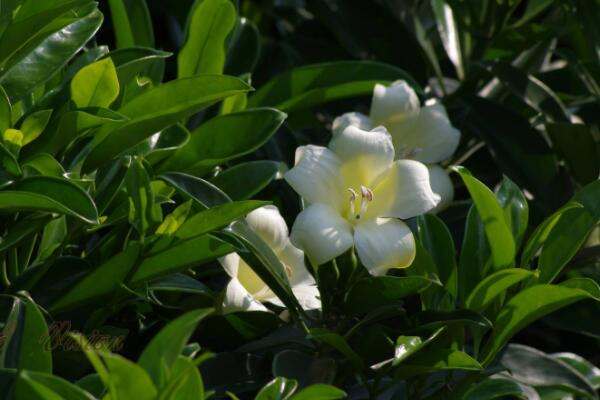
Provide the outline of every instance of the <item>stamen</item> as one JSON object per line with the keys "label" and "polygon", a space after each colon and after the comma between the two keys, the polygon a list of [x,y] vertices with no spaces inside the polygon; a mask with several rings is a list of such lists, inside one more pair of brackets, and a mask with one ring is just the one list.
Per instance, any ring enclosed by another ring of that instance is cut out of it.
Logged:
{"label": "stamen", "polygon": [[348,188],[348,190],[351,194],[349,201],[350,201],[350,209],[351,215],[355,215],[355,202],[358,195],[355,190],[351,189],[353,188]]}
{"label": "stamen", "polygon": [[368,204],[372,201],[373,201],[374,195],[372,190],[364,186],[361,186],[361,204],[359,213],[356,217],[356,219],[360,219],[363,214],[365,214],[368,208]]}

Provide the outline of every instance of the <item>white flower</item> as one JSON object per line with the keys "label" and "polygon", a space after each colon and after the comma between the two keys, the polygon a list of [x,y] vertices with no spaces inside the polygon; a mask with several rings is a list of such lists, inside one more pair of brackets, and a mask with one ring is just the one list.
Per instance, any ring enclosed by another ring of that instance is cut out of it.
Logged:
{"label": "white flower", "polygon": [[[359,258],[372,274],[381,275],[391,268],[402,268],[411,265],[415,255],[415,244],[413,236],[407,225],[396,218],[406,219],[426,212],[436,206],[441,199],[431,191],[428,168],[421,163],[413,160],[394,161],[394,148],[390,134],[382,126],[369,131],[338,119],[337,131],[328,148],[310,145],[297,148],[295,166],[286,174],[285,179],[303,198],[308,205],[298,216],[292,228],[291,242],[303,250],[314,263],[321,264],[339,256],[354,244]],[[345,118],[349,120],[354,117],[350,115]]]}
{"label": "white flower", "polygon": [[455,152],[460,140],[460,132],[452,126],[443,104],[433,104],[420,107],[419,99],[413,89],[404,81],[396,81],[388,87],[380,84],[375,85],[371,104],[370,117],[360,113],[347,113],[335,119],[333,123],[333,136],[340,132],[340,127],[344,128],[351,125],[364,129],[370,129],[374,126],[383,125],[390,132],[395,150],[395,159],[411,159],[423,162],[429,166],[432,179],[430,183],[433,191],[441,197],[442,203],[432,211],[439,211],[452,201],[453,197],[452,183],[447,173],[435,164],[447,159]]}
{"label": "white flower", "polygon": [[[275,206],[265,206],[252,211],[246,216],[246,221],[255,232],[273,251],[277,255],[284,267],[294,294],[304,309],[313,309],[320,308],[319,294],[313,278],[304,265],[304,254],[290,243],[286,223]],[[281,302],[245,261],[236,253],[231,253],[219,260],[231,279],[226,288],[223,308],[224,312],[243,311],[267,311],[267,308],[261,303],[268,302],[283,306]]]}

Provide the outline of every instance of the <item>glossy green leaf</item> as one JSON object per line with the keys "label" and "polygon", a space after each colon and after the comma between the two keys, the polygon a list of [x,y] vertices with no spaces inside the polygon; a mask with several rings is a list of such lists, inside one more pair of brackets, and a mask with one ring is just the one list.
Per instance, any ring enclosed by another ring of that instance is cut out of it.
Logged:
{"label": "glossy green leaf", "polygon": [[557,353],[550,355],[554,358],[559,360],[573,368],[578,372],[584,376],[594,389],[594,390],[598,390],[600,387],[600,369],[584,358],[576,354],[563,352],[564,353]]}
{"label": "glossy green leaf", "polygon": [[288,400],[292,395],[296,389],[298,385],[297,381],[291,379],[287,379],[282,377],[278,377],[273,380],[263,387],[258,393],[255,398],[255,400]]}
{"label": "glossy green leaf", "polygon": [[53,110],[42,110],[33,113],[27,116],[21,125],[20,129],[23,134],[23,138],[22,145],[24,146],[36,139],[45,129],[49,121],[52,114]]}
{"label": "glossy green leaf", "polygon": [[5,90],[0,85],[0,133],[2,133],[7,129],[12,126],[11,118],[12,120],[12,109],[10,101],[7,95]]}
{"label": "glossy green leaf", "polygon": [[343,391],[339,389],[334,386],[323,384],[313,384],[299,391],[290,398],[290,400],[334,400],[346,398],[347,394]]}
{"label": "glossy green leaf", "polygon": [[161,224],[157,228],[155,233],[158,235],[165,235],[170,236],[174,234],[183,224],[187,218],[191,208],[191,200],[189,200],[182,204],[177,207],[168,215],[164,219]]}
{"label": "glossy green leaf", "polygon": [[117,254],[91,271],[70,288],[50,305],[49,310],[55,312],[75,307],[82,303],[84,303],[101,298],[119,289],[125,278],[133,267],[139,255],[139,250],[138,246],[129,246],[122,252]]}
{"label": "glossy green leaf", "polygon": [[195,362],[183,356],[179,356],[173,366],[171,373],[171,378],[159,395],[159,399],[163,400],[175,400],[186,397],[191,398],[196,397],[203,400],[205,396],[204,386],[201,375]]}
{"label": "glossy green leaf", "polygon": [[361,370],[364,366],[363,360],[360,357],[349,344],[343,336],[324,328],[314,328],[310,330],[308,337],[324,343],[334,348],[342,354],[351,364],[354,369]]}
{"label": "glossy green leaf", "polygon": [[[483,351],[482,358],[484,366],[489,364],[497,353],[513,335],[534,321],[558,309],[580,300],[591,298],[600,301],[600,288],[591,280],[580,281],[574,282],[566,281],[564,285],[557,285],[541,284],[530,287],[522,291],[513,297],[503,306],[494,322],[494,328],[492,334]],[[571,283],[576,283],[578,287],[568,287]]]}
{"label": "glossy green leaf", "polygon": [[181,226],[175,233],[176,238],[186,240],[210,232],[223,227],[235,220],[243,217],[251,211],[255,209],[270,204],[267,202],[252,200],[244,201],[225,203],[199,212],[188,219]]}
{"label": "glossy green leaf", "polygon": [[86,66],[79,70],[73,78],[70,85],[71,91],[71,98],[78,108],[91,107],[97,107],[108,108],[118,96],[120,90],[119,83],[115,66],[111,58],[107,57]]}
{"label": "glossy green leaf", "polygon": [[422,311],[413,315],[411,319],[414,328],[410,331],[419,331],[431,329],[437,329],[449,325],[454,325],[461,326],[468,325],[486,328],[491,328],[492,324],[486,317],[479,313],[464,309],[460,309],[458,310],[445,311],[429,310]]}
{"label": "glossy green leaf", "polygon": [[163,171],[174,170],[184,172],[195,172],[199,174],[206,173],[211,167],[252,152],[264,144],[277,130],[287,115],[271,108],[259,108],[240,112],[228,114],[214,118],[205,123],[193,132],[188,143],[174,153],[162,168]]}
{"label": "glossy green leaf", "polygon": [[563,186],[559,180],[558,169],[555,157],[546,140],[538,131],[531,126],[528,120],[521,115],[501,104],[491,100],[477,97],[468,100],[471,111],[469,115],[467,124],[492,149],[495,161],[504,173],[520,187],[527,189],[538,200],[537,205],[542,207],[548,213],[561,206],[569,198],[569,190]]}
{"label": "glossy green leaf", "polygon": [[110,11],[116,38],[116,44],[118,48],[124,48],[136,46],[141,46],[154,47],[154,35],[149,11],[145,0],[109,0]]}
{"label": "glossy green leaf", "polygon": [[166,58],[170,57],[173,54],[168,52],[151,48],[143,47],[129,47],[115,50],[109,54],[115,64],[117,74],[121,87],[125,87],[135,80],[136,76],[147,76],[152,79],[153,83],[158,84],[161,82],[162,75],[161,71]]}
{"label": "glossy green leaf", "polygon": [[520,384],[512,380],[503,378],[488,378],[469,389],[465,395],[464,400],[489,400],[511,396],[523,399],[528,399],[527,394],[523,389]]}
{"label": "glossy green leaf", "polygon": [[87,223],[95,224],[99,222],[96,208],[88,193],[75,184],[64,179],[44,176],[34,176],[14,183],[0,192],[0,210],[28,210],[59,213],[76,217]]}
{"label": "glossy green leaf", "polygon": [[502,182],[496,193],[496,197],[504,211],[504,215],[507,226],[511,229],[515,243],[519,246],[528,226],[529,214],[529,207],[525,196],[515,183],[506,177],[503,177]]}
{"label": "glossy green leaf", "polygon": [[128,118],[120,114],[110,110],[99,108],[87,108],[80,110],[66,112],[51,125],[42,136],[25,148],[23,150],[22,155],[27,159],[41,152],[45,152],[51,154],[56,154],[64,150],[75,140],[79,138],[86,133],[100,127],[105,124],[114,123],[120,123],[128,120]]}
{"label": "glossy green leaf", "polygon": [[189,20],[187,21],[186,40],[178,56],[178,77],[188,77],[200,74],[221,74],[225,63],[225,40],[234,27],[236,20],[236,8],[230,0],[203,0],[196,1],[189,15]]}
{"label": "glossy green leaf", "polygon": [[397,366],[395,370],[396,377],[404,377],[430,373],[442,370],[456,370],[477,371],[483,369],[477,361],[467,354],[458,350],[442,349],[430,349],[430,350],[417,353],[407,361]]}
{"label": "glossy green leaf", "polygon": [[50,337],[45,319],[40,309],[26,293],[21,292],[21,296],[12,298],[12,303],[9,314],[5,323],[3,333],[4,343],[1,352],[1,358],[0,363],[3,368],[13,368],[48,373],[52,373],[52,354],[50,350]]}
{"label": "glossy green leaf", "polygon": [[44,373],[25,370],[20,373],[19,378],[25,382],[29,386],[30,390],[37,394],[40,399],[53,399],[94,400],[93,396],[77,386],[58,376]]}
{"label": "glossy green leaf", "polygon": [[404,298],[415,294],[425,289],[431,285],[432,281],[424,277],[417,276],[401,277],[384,276],[380,277],[371,277],[360,280],[352,286],[347,295],[345,309],[352,314],[359,314],[369,312],[374,308],[396,302]]}
{"label": "glossy green leaf", "polygon": [[37,154],[23,163],[23,167],[25,175],[27,176],[39,174],[41,175],[58,177],[59,178],[64,176],[66,172],[60,163],[53,157],[49,154],[45,153],[37,153]]}
{"label": "glossy green leaf", "polygon": [[282,174],[285,170],[286,166],[280,162],[264,160],[266,161],[252,161],[245,163],[238,164],[223,171],[213,178],[211,182],[228,195],[233,200],[243,200],[250,199],[266,187],[273,180],[281,178]]}
{"label": "glossy green leaf", "polygon": [[457,166],[454,171],[458,172],[467,187],[479,214],[483,222],[487,239],[490,246],[494,266],[496,269],[507,268],[514,264],[515,252],[516,254],[515,243],[512,233],[505,220],[503,211],[492,191],[474,177],[465,169]]}
{"label": "glossy green leaf", "polygon": [[531,347],[517,344],[510,344],[498,359],[501,365],[507,368],[511,371],[511,375],[520,381],[527,384],[538,387],[552,387],[570,392],[579,396],[591,399],[597,398],[596,393],[591,384],[586,378],[568,364],[560,360]]}
{"label": "glossy green leaf", "polygon": [[[17,100],[29,93],[37,86],[44,83],[68,62],[94,35],[103,21],[103,15],[95,8],[84,7],[75,12],[69,23],[47,37],[36,47],[22,57],[0,76],[0,83],[6,91],[10,99]],[[39,52],[38,49],[45,49]]]}
{"label": "glossy green leaf", "polygon": [[104,382],[107,387],[112,398],[118,399],[123,398],[134,398],[142,400],[154,400],[157,394],[157,390],[149,375],[139,366],[119,355],[107,353],[99,353],[102,360],[105,364],[110,378]]}
{"label": "glossy green leaf", "polygon": [[151,279],[197,266],[207,262],[215,260],[233,251],[232,247],[220,240],[208,235],[204,235],[191,239],[154,253],[150,253],[141,263],[133,275],[130,280],[132,284],[138,284],[147,281]]}
{"label": "glossy green leaf", "polygon": [[497,271],[488,276],[477,285],[469,295],[466,301],[466,307],[475,311],[484,311],[491,303],[508,289],[514,285],[529,277],[533,277],[533,273],[528,270],[517,268],[510,268]]}
{"label": "glossy green leaf", "polygon": [[35,216],[28,218],[24,218],[12,224],[8,229],[5,235],[1,237],[0,246],[0,253],[1,253],[17,245],[30,237],[37,232],[43,229],[46,224],[51,220],[51,216]]}
{"label": "glossy green leaf", "polygon": [[463,79],[465,72],[463,62],[463,58],[460,40],[459,28],[455,19],[453,10],[447,2],[440,0],[432,0],[431,4],[437,23],[436,25],[446,53],[455,67],[459,79]]}
{"label": "glossy green leaf", "polygon": [[375,83],[404,79],[420,92],[419,87],[405,71],[387,64],[363,61],[343,61],[305,66],[290,70],[274,78],[262,87],[248,101],[248,107],[267,106],[272,106],[284,111],[288,111],[306,108],[343,98],[367,95],[371,94]]}
{"label": "glossy green leaf", "polygon": [[445,327],[442,327],[424,340],[419,336],[400,336],[396,339],[394,357],[392,365],[398,365],[408,358],[422,349],[438,337]]}
{"label": "glossy green leaf", "polygon": [[145,369],[159,389],[165,385],[175,362],[194,331],[197,325],[201,320],[213,311],[210,309],[200,309],[185,314],[172,321],[161,330],[148,344],[138,359],[138,365]]}
{"label": "glossy green leaf", "polygon": [[417,217],[418,234],[418,239],[432,259],[436,266],[436,270],[439,277],[448,292],[455,299],[457,295],[457,269],[454,242],[449,230],[441,219],[432,214],[425,214]]}
{"label": "glossy green leaf", "polygon": [[586,241],[589,235],[598,223],[599,218],[594,218],[590,212],[585,208],[576,207],[563,212],[560,217],[549,233],[543,245],[538,263],[539,279],[540,283],[549,283],[553,281]]}
{"label": "glossy green leaf", "polygon": [[583,184],[589,183],[597,179],[600,174],[600,155],[596,147],[593,135],[589,128],[583,124],[559,123],[546,124],[546,129],[552,141],[553,147],[565,162],[576,180]]}
{"label": "glossy green leaf", "polygon": [[253,22],[246,18],[241,17],[233,31],[228,46],[225,68],[225,74],[237,76],[253,71],[259,59],[261,47],[261,39],[258,29]]}
{"label": "glossy green leaf", "polygon": [[129,221],[135,228],[141,237],[144,237],[147,230],[152,226],[161,222],[162,216],[160,205],[155,202],[155,194],[151,184],[150,178],[143,164],[142,159],[136,157],[132,162],[125,176],[125,185],[127,190],[129,201]]}
{"label": "glossy green leaf", "polygon": [[250,87],[236,77],[205,75],[191,78],[180,79],[152,88],[128,102],[119,109],[119,113],[131,117],[129,121],[123,123],[107,125],[100,130],[95,138],[94,145],[83,166],[84,171],[92,170],[157,132],[185,118],[211,104],[232,95],[249,91]]}
{"label": "glossy green leaf", "polygon": [[231,202],[230,198],[218,188],[209,182],[191,175],[175,172],[167,173],[159,177],[173,187],[179,192],[188,198],[193,199],[195,203],[203,208],[208,208],[219,205],[224,203]]}
{"label": "glossy green leaf", "polygon": [[0,164],[5,171],[12,175],[16,176],[20,176],[22,173],[21,169],[14,154],[10,151],[0,142]]}
{"label": "glossy green leaf", "polygon": [[178,150],[187,144],[191,136],[190,132],[181,124],[175,124],[162,131],[156,141],[151,138],[147,140],[151,147],[148,153],[144,155],[145,159],[152,165],[155,165],[172,155]]}

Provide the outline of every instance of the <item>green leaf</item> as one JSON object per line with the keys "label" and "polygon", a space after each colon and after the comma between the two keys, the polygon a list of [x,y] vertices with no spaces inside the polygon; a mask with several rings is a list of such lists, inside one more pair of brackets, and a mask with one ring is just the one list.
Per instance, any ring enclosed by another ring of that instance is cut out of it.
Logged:
{"label": "green leaf", "polygon": [[164,250],[151,253],[142,261],[138,268],[132,276],[130,280],[133,285],[161,276],[191,268],[216,259],[234,251],[232,247],[220,240],[209,235],[203,235],[171,246]]}
{"label": "green leaf", "polygon": [[45,129],[49,121],[52,114],[53,110],[41,110],[28,115],[21,125],[20,129],[23,134],[23,138],[22,145],[24,146],[36,139]]}
{"label": "green leaf", "polygon": [[513,236],[515,242],[518,246],[521,242],[528,225],[529,213],[529,209],[527,201],[524,195],[515,183],[505,176],[504,176],[501,184],[496,193],[496,197],[504,211],[504,215],[507,226],[511,229]]}
{"label": "green leaf", "polygon": [[455,67],[459,79],[463,79],[465,73],[459,32],[452,8],[443,0],[432,0],[431,4],[437,23],[436,25],[445,50],[450,60]]}
{"label": "green leaf", "polygon": [[387,305],[417,293],[425,289],[431,285],[432,281],[424,277],[417,276],[403,277],[381,276],[383,277],[371,277],[363,279],[354,284],[347,294],[345,308],[349,313],[356,314],[360,314],[368,312],[377,307]]}
{"label": "green leaf", "polygon": [[20,372],[19,378],[27,384],[32,392],[36,393],[40,399],[55,399],[90,400],[94,400],[93,396],[77,386],[58,376],[45,373],[24,370]]}
{"label": "green leaf", "polygon": [[538,200],[537,205],[543,207],[544,211],[549,213],[562,205],[569,196],[569,189],[562,185],[559,176],[557,164],[555,157],[542,134],[531,126],[530,122],[523,116],[497,102],[488,99],[478,98],[467,99],[471,110],[467,119],[467,126],[483,139],[493,152],[494,159],[498,166],[507,176],[521,187],[526,188]]}
{"label": "green leaf", "polygon": [[205,123],[193,132],[188,143],[178,150],[173,155],[161,169],[164,171],[171,170],[201,174],[208,172],[212,167],[254,151],[265,143],[277,130],[287,115],[271,108],[259,108],[236,113],[232,113],[216,117]]}
{"label": "green leaf", "polygon": [[471,387],[465,394],[464,400],[489,400],[511,396],[523,399],[528,399],[527,393],[523,389],[520,384],[512,380],[503,378],[489,378]]}
{"label": "green leaf", "polygon": [[516,268],[510,268],[497,271],[488,276],[477,285],[472,291],[467,299],[465,304],[467,308],[476,311],[483,311],[497,298],[505,292],[509,288],[527,278],[534,276],[532,272],[524,269]]}
{"label": "green leaf", "polygon": [[0,85],[0,133],[2,133],[13,125],[11,121],[12,117],[12,110],[10,101],[7,95],[5,90]]}
{"label": "green leaf", "polygon": [[485,328],[492,328],[492,323],[485,317],[479,313],[464,309],[457,310],[446,311],[428,310],[422,311],[413,315],[411,319],[414,328],[410,331],[419,331],[433,329],[437,329],[449,325],[456,325],[460,326],[467,325],[475,326]]}
{"label": "green leaf", "polygon": [[20,244],[37,232],[43,229],[45,225],[53,218],[50,216],[34,216],[29,218],[24,218],[16,222],[12,223],[10,227],[8,227],[6,234],[1,238],[0,245],[0,254],[9,249]]}
{"label": "green leaf", "polygon": [[261,38],[257,27],[253,22],[246,18],[240,17],[236,26],[231,35],[228,46],[225,69],[225,74],[236,76],[252,72],[259,59],[261,47]]}
{"label": "green leaf", "polygon": [[88,193],[75,184],[64,179],[45,176],[36,176],[23,179],[8,186],[0,194],[0,210],[28,210],[58,213],[73,216],[87,223],[98,224],[98,217],[96,207]]}
{"label": "green leaf", "polygon": [[44,38],[42,42],[24,55],[0,76],[0,82],[11,100],[18,100],[28,94],[37,86],[44,83],[58,71],[65,66],[70,59],[93,37],[103,21],[102,13],[95,7],[83,7],[74,12],[68,23],[55,32]]}
{"label": "green leaf", "polygon": [[440,328],[424,340],[419,336],[399,336],[396,341],[395,346],[395,350],[392,365],[396,366],[403,362],[408,358],[422,349],[438,337],[445,328],[445,327]]}
{"label": "green leaf", "polygon": [[192,398],[205,399],[205,394],[203,381],[198,369],[194,362],[183,356],[179,356],[176,361],[171,371],[171,378],[159,395],[158,400],[177,400],[183,398]]}
{"label": "green leaf", "polygon": [[233,221],[243,217],[253,210],[271,203],[254,200],[247,201],[243,201],[227,203],[204,210],[194,215],[182,224],[175,234],[176,238],[184,240],[192,238],[221,228]]}
{"label": "green leaf", "polygon": [[490,68],[491,72],[512,92],[535,110],[547,116],[549,120],[569,122],[570,115],[563,104],[555,93],[542,82],[533,76],[529,75],[508,63],[509,62],[499,62],[491,63]]}
{"label": "green leaf", "polygon": [[111,110],[99,108],[85,108],[87,109],[66,112],[55,122],[53,122],[43,135],[24,149],[22,154],[24,158],[28,159],[41,152],[45,152],[51,154],[56,154],[65,149],[74,141],[86,133],[105,124],[123,122],[128,120],[128,118]]}
{"label": "green leaf", "polygon": [[143,351],[138,360],[138,365],[145,369],[159,389],[163,387],[169,378],[172,369],[177,359],[199,322],[213,311],[212,309],[201,309],[188,312],[167,324],[150,342]]}
{"label": "green leaf", "polygon": [[273,380],[263,387],[258,393],[255,398],[255,400],[288,400],[292,395],[296,389],[298,385],[297,381],[291,379],[287,379],[282,377],[278,377]]}
{"label": "green leaf", "polygon": [[591,399],[596,399],[597,395],[590,382],[581,374],[575,369],[560,360],[531,347],[517,344],[510,344],[498,359],[501,365],[510,370],[512,376],[519,381],[537,387],[551,387],[562,390]]}
{"label": "green leaf", "polygon": [[23,163],[23,167],[26,176],[41,174],[42,175],[60,178],[64,176],[66,172],[60,163],[53,157],[49,154],[45,153],[38,153]]}
{"label": "green leaf", "polygon": [[171,56],[172,53],[167,52],[151,48],[141,47],[130,47],[118,49],[112,52],[108,55],[113,59],[120,85],[123,88],[135,81],[137,76],[147,76],[152,79],[152,83],[159,84],[162,79],[162,71],[165,59]]}
{"label": "green leaf", "polygon": [[343,391],[333,386],[324,384],[313,384],[301,390],[292,396],[289,400],[334,400],[346,398],[347,394]]}
{"label": "green leaf", "polygon": [[448,292],[453,298],[457,298],[457,268],[456,263],[455,248],[452,236],[443,221],[433,214],[425,214],[417,217],[418,237],[420,242],[431,257],[436,266],[436,270],[439,277]]}
{"label": "green leaf", "polygon": [[600,155],[597,149],[592,133],[588,127],[582,124],[560,123],[546,124],[546,129],[551,139],[554,149],[565,162],[576,180],[582,184],[586,184],[598,179],[600,172]]}
{"label": "green leaf", "polygon": [[563,352],[564,353],[556,353],[551,355],[552,357],[561,361],[576,370],[586,378],[589,383],[590,383],[594,390],[598,390],[600,387],[600,369],[584,358],[576,354]]}
{"label": "green leaf", "polygon": [[[105,364],[108,374],[109,379],[103,382],[108,387],[111,398],[118,399],[136,398],[142,400],[154,400],[157,394],[157,390],[149,375],[139,366],[119,355],[101,352],[100,356]],[[101,378],[104,375],[100,374]]]}
{"label": "green leaf", "polygon": [[223,99],[229,96],[249,91],[250,87],[241,80],[236,78],[225,76],[204,75],[191,78],[180,79],[152,88],[131,100],[119,109],[119,113],[130,117],[130,121],[106,125],[96,135],[91,152],[87,157],[82,168],[85,171],[90,171],[130,148],[159,131],[185,118],[215,102]]}
{"label": "green leaf", "polygon": [[160,205],[155,202],[155,194],[152,187],[149,175],[144,166],[141,158],[136,157],[129,167],[125,176],[125,183],[129,200],[129,221],[135,228],[141,237],[145,236],[147,230],[152,226],[162,221],[162,214]]}
{"label": "green leaf", "polygon": [[43,314],[34,302],[25,292],[21,292],[19,297],[11,297],[12,305],[2,333],[4,340],[0,357],[0,365],[4,368],[10,368],[48,373],[52,373],[52,354],[50,350],[50,338],[47,325]]}
{"label": "green leaf", "polygon": [[150,14],[145,0],[109,0],[112,23],[115,32],[117,48],[124,48],[136,46],[141,46],[154,47],[154,36]]}
{"label": "green leaf", "polygon": [[359,371],[364,368],[363,362],[359,355],[355,352],[345,339],[340,335],[324,328],[314,328],[310,330],[308,337],[327,344],[339,351],[351,364],[354,369]]}
{"label": "green leaf", "polygon": [[189,200],[184,203],[178,206],[173,212],[169,214],[157,228],[155,233],[158,235],[165,235],[170,236],[174,234],[183,224],[187,218],[192,204],[191,200]]}
{"label": "green leaf", "polygon": [[550,313],[577,301],[589,298],[600,300],[600,289],[592,280],[585,280],[584,284],[579,287],[568,287],[573,283],[578,284],[583,283],[578,280],[574,282],[567,281],[562,285],[539,284],[528,288],[520,292],[509,300],[500,311],[494,323],[494,328],[491,337],[484,348],[481,359],[484,365],[488,365],[497,353],[508,341],[513,335],[534,321]]}
{"label": "green leaf", "polygon": [[144,155],[145,159],[152,165],[155,165],[173,154],[187,143],[191,136],[189,131],[181,124],[175,124],[160,132],[159,139],[155,141],[151,138],[146,141],[150,146],[151,148],[148,153]]}
{"label": "green leaf", "polygon": [[273,161],[268,161],[254,161],[238,164],[223,171],[213,178],[211,182],[228,195],[233,200],[243,200],[250,199],[261,191],[272,181],[281,177],[286,167],[284,163]]}
{"label": "green leaf", "polygon": [[430,349],[427,351],[419,352],[406,362],[395,367],[395,375],[398,377],[408,377],[423,374],[428,374],[436,371],[451,370],[455,370],[478,371],[482,369],[481,365],[474,359],[464,352],[448,349]]}
{"label": "green leaf", "polygon": [[550,233],[561,218],[562,214],[574,208],[579,208],[584,207],[580,204],[572,201],[563,206],[553,214],[545,219],[542,223],[539,224],[530,236],[521,254],[521,266],[526,267],[536,254],[536,253],[543,245],[547,239]]}
{"label": "green leaf", "polygon": [[138,246],[129,246],[123,252],[119,253],[92,270],[71,287],[67,290],[50,305],[49,310],[53,313],[76,307],[80,304],[92,301],[103,297],[119,289],[125,278],[137,260],[140,252]]}
{"label": "green leaf", "polygon": [[390,65],[367,61],[343,61],[310,65],[290,70],[274,78],[258,90],[248,101],[248,107],[267,106],[275,107],[285,112],[310,107],[343,98],[367,95],[371,95],[374,85],[379,82],[388,82],[400,79],[406,80],[417,92],[421,92],[418,85],[405,71]]}
{"label": "green leaf", "polygon": [[455,167],[454,170],[460,175],[468,189],[478,212],[483,222],[486,235],[491,250],[494,267],[497,269],[507,268],[514,264],[515,252],[516,254],[515,244],[512,233],[505,220],[503,211],[492,191],[471,175],[469,171],[461,167]]}
{"label": "green leaf", "polygon": [[218,188],[209,182],[191,175],[180,173],[172,172],[160,176],[159,178],[163,180],[173,187],[185,197],[193,199],[196,204],[203,208],[208,208],[225,203],[232,202],[230,198]]}
{"label": "green leaf", "polygon": [[586,208],[571,208],[560,215],[559,219],[550,231],[544,242],[541,252],[538,264],[539,278],[539,283],[550,283],[556,278],[585,242],[589,235],[596,226],[598,222],[599,218],[595,218]]}
{"label": "green leaf", "polygon": [[219,74],[223,72],[225,61],[225,40],[234,27],[236,20],[236,10],[231,0],[203,0],[196,1],[189,15],[186,32],[186,39],[183,46],[178,55],[178,78],[193,76],[200,74]]}
{"label": "green leaf", "polygon": [[14,176],[20,176],[22,173],[21,169],[14,154],[10,151],[0,142],[0,164],[5,171]]}
{"label": "green leaf", "polygon": [[108,108],[118,96],[120,89],[115,66],[111,58],[107,57],[86,66],[79,70],[73,78],[70,85],[71,91],[71,98],[78,108],[91,107],[99,107]]}

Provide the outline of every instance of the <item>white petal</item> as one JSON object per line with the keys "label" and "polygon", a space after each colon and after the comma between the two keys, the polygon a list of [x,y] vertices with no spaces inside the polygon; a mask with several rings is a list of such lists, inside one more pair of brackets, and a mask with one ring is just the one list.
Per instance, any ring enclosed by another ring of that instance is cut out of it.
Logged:
{"label": "white petal", "polygon": [[302,249],[312,262],[318,265],[322,264],[342,254],[352,246],[353,242],[353,238],[350,224],[340,216],[338,212],[332,208],[321,204],[313,204],[308,207],[299,214],[293,226],[290,239],[293,244],[300,249]]}
{"label": "white petal", "polygon": [[320,309],[321,307],[320,293],[316,285],[298,285],[300,286],[293,287],[292,290],[295,296],[303,309],[307,310]]}
{"label": "white petal", "polygon": [[454,189],[453,184],[448,174],[444,169],[437,165],[430,165],[428,166],[430,177],[430,185],[434,193],[441,197],[441,201],[431,212],[435,213],[439,212],[446,208],[452,201],[454,197]]}
{"label": "white petal", "polygon": [[407,225],[401,221],[395,219],[385,218],[378,218],[364,221],[358,224],[355,228],[355,245],[358,256],[363,265],[367,268],[372,275],[383,275],[391,268],[404,268],[409,266],[415,258],[416,251],[414,238],[411,231]]}
{"label": "white petal", "polygon": [[232,278],[236,278],[238,274],[239,264],[241,259],[237,253],[231,253],[219,258],[219,261],[222,266],[227,274]]}
{"label": "white petal", "polygon": [[343,131],[346,127],[351,126],[355,126],[363,130],[371,130],[373,126],[371,119],[367,116],[361,113],[357,112],[349,112],[351,113],[346,113],[334,119],[332,126],[332,132],[333,136],[335,136]]}
{"label": "white petal", "polygon": [[289,240],[288,243],[282,251],[277,254],[280,260],[284,265],[288,276],[289,282],[292,287],[299,285],[310,285],[316,283],[313,277],[309,272],[304,261],[304,253],[299,249],[295,247]]}
{"label": "white petal", "polygon": [[295,166],[285,174],[285,179],[304,200],[309,203],[321,203],[330,205],[338,210],[346,204],[346,189],[343,185],[340,168],[342,163],[335,154],[331,150],[320,146],[309,145],[300,147],[296,151],[296,157]]}
{"label": "white petal", "polygon": [[251,295],[237,279],[233,278],[227,285],[223,305],[223,312],[226,313],[238,311],[268,311],[268,309]]}
{"label": "white petal", "polygon": [[371,188],[375,185],[379,178],[391,167],[394,157],[394,150],[391,137],[384,127],[379,127],[369,131],[362,130],[355,126],[348,126],[344,131],[335,136],[330,142],[329,147],[339,158],[342,162],[341,169],[342,176],[346,187],[349,187],[360,193],[361,185]]}
{"label": "white petal", "polygon": [[371,105],[370,116],[375,125],[383,125],[387,127],[390,124],[399,122],[411,117],[415,116],[419,113],[420,103],[418,97],[410,85],[405,81],[400,80],[392,83],[389,87],[379,84],[375,85]]}
{"label": "white petal", "polygon": [[444,160],[448,158],[455,152],[460,140],[460,132],[452,126],[443,105],[438,104],[422,108],[418,116],[412,120],[407,122],[402,121],[397,123],[393,123],[386,126],[392,136],[397,158],[403,158],[403,152],[414,150],[414,154],[408,157],[426,163],[436,163]]}
{"label": "white petal", "polygon": [[262,239],[276,252],[283,250],[288,241],[289,232],[285,221],[276,206],[268,205],[254,210],[247,215],[246,220],[249,225],[257,234]]}
{"label": "white petal", "polygon": [[433,192],[430,185],[428,168],[422,163],[412,160],[398,160],[394,164],[390,171],[384,179],[374,190],[374,199],[369,208],[365,216],[367,219],[375,217],[392,217],[404,219],[410,218],[428,212],[440,203],[440,197]]}

